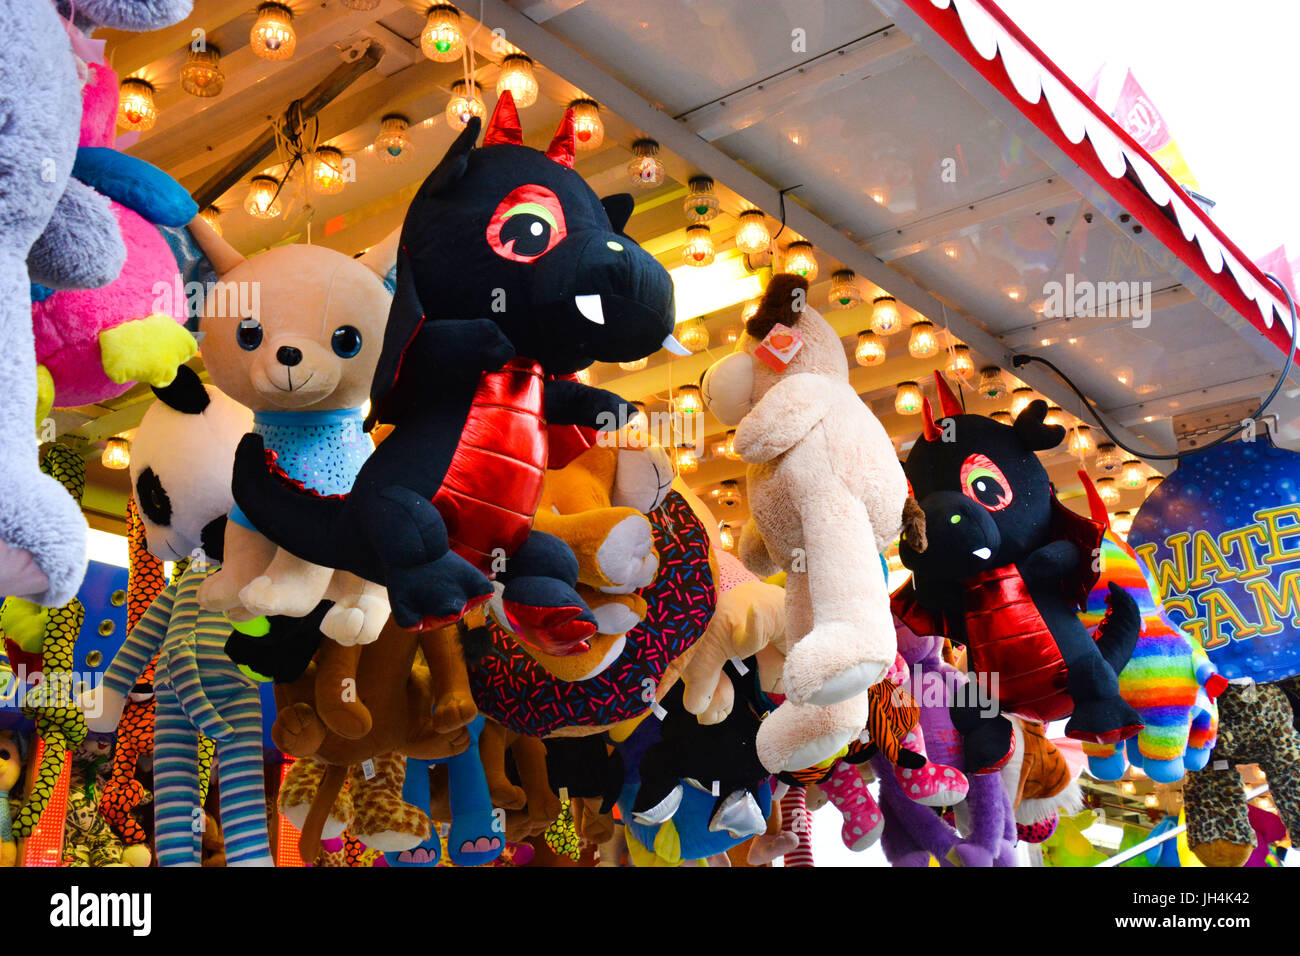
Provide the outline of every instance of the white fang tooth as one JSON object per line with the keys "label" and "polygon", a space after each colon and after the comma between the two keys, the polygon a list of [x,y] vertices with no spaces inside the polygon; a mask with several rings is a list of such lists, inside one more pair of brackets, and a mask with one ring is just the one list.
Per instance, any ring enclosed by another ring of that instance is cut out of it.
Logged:
{"label": "white fang tooth", "polygon": [[575,304],[584,317],[596,324],[601,325],[605,324],[602,301],[600,294],[591,294],[587,295],[578,295],[574,297]]}
{"label": "white fang tooth", "polygon": [[661,348],[665,349],[672,354],[680,356],[684,356],[692,354],[689,349],[684,346],[670,333],[661,344]]}

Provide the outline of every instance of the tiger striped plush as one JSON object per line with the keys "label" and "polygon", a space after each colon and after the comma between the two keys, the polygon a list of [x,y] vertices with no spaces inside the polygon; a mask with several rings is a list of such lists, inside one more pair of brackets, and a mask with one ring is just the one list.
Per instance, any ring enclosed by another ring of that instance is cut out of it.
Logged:
{"label": "tiger striped plush", "polygon": [[969,786],[965,776],[955,768],[930,763],[924,751],[924,740],[919,725],[920,709],[918,703],[904,685],[908,672],[902,657],[898,655],[886,678],[869,689],[870,708],[865,731],[839,754],[813,767],[777,775],[792,786],[818,786],[844,817],[842,840],[851,850],[861,850],[875,843],[883,831],[884,817],[855,767],[878,753],[888,760],[903,791],[915,802],[933,806],[948,806],[963,799]]}

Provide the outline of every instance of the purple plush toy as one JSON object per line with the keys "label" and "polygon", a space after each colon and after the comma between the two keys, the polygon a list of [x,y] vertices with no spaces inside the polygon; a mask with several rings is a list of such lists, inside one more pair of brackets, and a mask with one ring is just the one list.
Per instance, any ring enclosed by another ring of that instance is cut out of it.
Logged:
{"label": "purple plush toy", "polygon": [[[928,807],[913,802],[903,792],[888,761],[878,755],[870,761],[880,783],[880,802],[885,822],[881,845],[889,862],[895,867],[926,867],[933,856],[941,866],[1015,866],[1016,823],[1011,800],[998,774],[970,775],[968,797],[954,809],[958,820],[964,820],[965,836]],[[899,650],[912,672],[912,691],[920,706],[920,719],[930,760],[965,770],[960,738],[949,717],[949,706],[955,694],[965,692],[967,677],[941,659],[942,637],[917,635],[895,618]]]}

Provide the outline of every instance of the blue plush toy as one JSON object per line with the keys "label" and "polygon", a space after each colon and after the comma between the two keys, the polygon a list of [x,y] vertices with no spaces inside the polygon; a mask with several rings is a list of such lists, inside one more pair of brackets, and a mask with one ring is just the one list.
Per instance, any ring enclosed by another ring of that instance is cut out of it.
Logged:
{"label": "blue plush toy", "polygon": [[[480,713],[467,727],[471,744],[461,753],[446,759],[428,760],[408,757],[402,796],[408,804],[426,809],[431,805],[430,770],[435,763],[447,766],[451,817],[450,832],[447,837],[449,860],[458,866],[480,866],[490,863],[500,855],[504,847],[504,816],[493,809],[479,752],[479,741],[486,719]],[[435,827],[430,838],[413,849],[386,853],[385,857],[390,867],[435,866],[441,858],[441,834]]]}

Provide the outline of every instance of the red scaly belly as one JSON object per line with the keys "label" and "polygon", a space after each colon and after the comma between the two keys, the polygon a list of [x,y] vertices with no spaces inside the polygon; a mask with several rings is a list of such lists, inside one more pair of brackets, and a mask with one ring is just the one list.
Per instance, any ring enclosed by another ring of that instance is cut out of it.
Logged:
{"label": "red scaly belly", "polygon": [[544,388],[541,367],[531,359],[515,358],[499,371],[482,374],[462,433],[442,484],[432,500],[447,525],[451,548],[489,577],[494,577],[494,557],[512,555],[529,535],[541,494],[547,459],[547,433],[544,415]]}
{"label": "red scaly belly", "polygon": [[980,674],[997,675],[1000,709],[1041,721],[1051,721],[1067,716],[1074,707],[1067,691],[1067,669],[1046,623],[1034,604],[1022,577],[1013,565],[980,572],[967,586],[966,634],[972,670]]}

